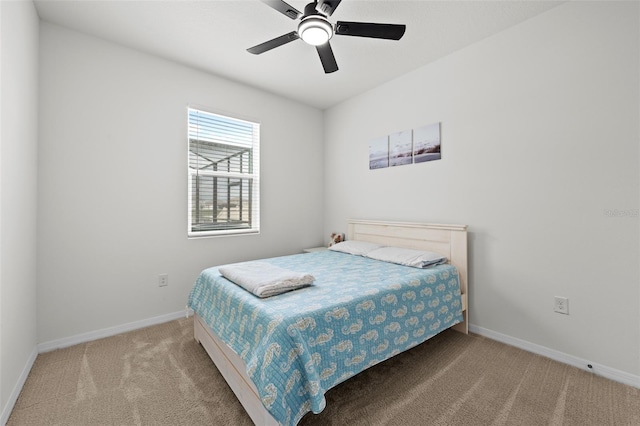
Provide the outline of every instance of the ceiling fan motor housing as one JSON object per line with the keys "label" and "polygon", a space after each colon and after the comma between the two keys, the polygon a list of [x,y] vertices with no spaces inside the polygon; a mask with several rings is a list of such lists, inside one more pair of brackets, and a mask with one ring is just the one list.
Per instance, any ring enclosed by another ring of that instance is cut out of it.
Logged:
{"label": "ceiling fan motor housing", "polygon": [[317,6],[317,2],[313,2],[308,4],[307,4],[304,9],[304,17],[310,16],[313,15],[320,15],[320,14],[316,8]]}

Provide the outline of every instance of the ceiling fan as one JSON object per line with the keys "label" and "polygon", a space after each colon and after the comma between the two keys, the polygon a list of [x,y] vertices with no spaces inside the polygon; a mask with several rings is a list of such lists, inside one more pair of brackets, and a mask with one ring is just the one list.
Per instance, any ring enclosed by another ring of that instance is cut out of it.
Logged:
{"label": "ceiling fan", "polygon": [[337,21],[334,27],[327,18],[334,13],[341,0],[317,0],[306,5],[303,13],[297,10],[282,0],[260,0],[264,3],[293,20],[301,19],[296,30],[250,48],[246,51],[257,55],[298,39],[302,39],[308,44],[315,46],[326,74],[338,71],[337,63],[329,42],[333,35],[341,35],[395,40],[399,40],[404,34],[406,25],[356,22]]}

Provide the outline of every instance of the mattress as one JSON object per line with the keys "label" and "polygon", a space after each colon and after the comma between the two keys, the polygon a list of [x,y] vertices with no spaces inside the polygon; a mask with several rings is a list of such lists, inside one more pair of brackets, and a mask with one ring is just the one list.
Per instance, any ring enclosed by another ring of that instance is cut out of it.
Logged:
{"label": "mattress", "polygon": [[326,405],[325,392],[367,368],[415,346],[463,320],[458,274],[456,268],[448,264],[425,269],[413,268],[332,251],[326,251],[261,260],[283,268],[314,275],[316,279],[312,286],[264,299],[259,298],[224,278],[215,267],[204,270],[199,276],[189,296],[189,305],[207,324],[246,363],[248,375],[257,387],[262,403],[275,419],[284,425],[294,425],[309,411],[320,413]]}

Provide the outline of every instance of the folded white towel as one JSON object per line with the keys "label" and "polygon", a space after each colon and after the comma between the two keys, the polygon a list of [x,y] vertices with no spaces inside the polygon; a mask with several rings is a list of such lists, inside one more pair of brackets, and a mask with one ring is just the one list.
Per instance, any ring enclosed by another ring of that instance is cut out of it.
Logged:
{"label": "folded white towel", "polygon": [[315,279],[312,275],[293,271],[278,267],[265,262],[254,261],[256,262],[246,262],[222,266],[218,268],[219,272],[226,278],[250,292],[259,297],[264,298],[311,285]]}

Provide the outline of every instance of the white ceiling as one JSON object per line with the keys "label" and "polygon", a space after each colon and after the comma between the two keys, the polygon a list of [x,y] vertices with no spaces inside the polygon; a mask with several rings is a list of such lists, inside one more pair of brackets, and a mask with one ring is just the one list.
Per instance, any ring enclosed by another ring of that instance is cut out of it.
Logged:
{"label": "white ceiling", "polygon": [[[330,20],[407,24],[406,33],[400,41],[394,41],[334,35],[331,43],[339,68],[335,73],[325,75],[315,48],[298,40],[259,55],[250,54],[245,49],[295,30],[298,22],[290,19],[258,0],[195,0],[136,1],[130,0],[35,0],[36,8],[41,19],[178,62],[204,71],[324,109],[431,62],[546,11],[563,2],[511,0],[505,1],[433,1],[429,0],[397,1],[343,0]],[[289,4],[302,12],[307,1],[290,0]]]}

